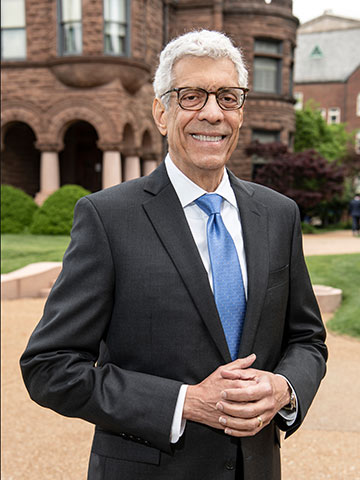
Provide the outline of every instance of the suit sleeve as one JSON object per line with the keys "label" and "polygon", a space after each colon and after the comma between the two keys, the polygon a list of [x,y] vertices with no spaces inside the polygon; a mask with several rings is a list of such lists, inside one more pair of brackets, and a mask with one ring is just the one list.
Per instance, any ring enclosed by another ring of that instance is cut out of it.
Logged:
{"label": "suit sleeve", "polygon": [[114,269],[110,245],[100,217],[92,202],[86,197],[79,201],[75,209],[71,241],[63,260],[63,269],[51,292],[45,307],[43,317],[33,333],[20,361],[24,381],[32,399],[41,405],[68,417],[78,417],[118,434],[124,433],[135,436],[162,450],[170,451],[169,441],[172,421],[181,382],[123,369],[110,362],[101,366],[97,365],[101,341],[104,337],[112,314],[114,283]]}
{"label": "suit sleeve", "polygon": [[284,353],[274,373],[280,374],[287,378],[296,392],[298,403],[298,417],[292,426],[288,427],[280,416],[276,417],[278,425],[287,432],[287,436],[294,432],[301,424],[311,404],[326,371],[327,349],[325,343],[325,330],[306,266],[302,246],[302,238],[301,227],[298,209],[295,207],[294,223],[290,267],[290,286],[284,340]]}

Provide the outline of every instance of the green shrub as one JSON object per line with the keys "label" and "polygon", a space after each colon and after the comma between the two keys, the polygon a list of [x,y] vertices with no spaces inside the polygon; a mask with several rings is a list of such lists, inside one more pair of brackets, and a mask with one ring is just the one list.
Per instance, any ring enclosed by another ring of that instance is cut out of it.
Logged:
{"label": "green shrub", "polygon": [[313,234],[317,232],[317,229],[312,225],[308,223],[304,222],[302,222],[301,225],[302,233],[305,234]]}
{"label": "green shrub", "polygon": [[1,233],[22,233],[26,227],[31,224],[34,214],[38,207],[35,203],[32,197],[27,194],[20,189],[7,185],[1,185]]}
{"label": "green shrub", "polygon": [[65,185],[48,197],[40,209],[35,214],[29,231],[34,234],[59,235],[69,235],[72,226],[73,218],[73,212],[76,202],[82,197],[90,193],[89,191],[77,185]]}

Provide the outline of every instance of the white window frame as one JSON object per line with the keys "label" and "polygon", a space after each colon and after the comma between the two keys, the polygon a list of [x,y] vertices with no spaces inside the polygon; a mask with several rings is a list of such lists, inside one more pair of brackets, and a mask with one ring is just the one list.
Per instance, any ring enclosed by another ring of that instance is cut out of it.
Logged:
{"label": "white window frame", "polygon": [[297,91],[299,92],[294,92],[294,97],[296,101],[295,105],[294,106],[295,110],[302,110],[303,108],[303,104],[304,96],[303,92]]}
{"label": "white window frame", "polygon": [[360,130],[358,131],[357,132],[355,136],[355,150],[356,154],[360,154]]}
{"label": "white window frame", "polygon": [[[27,43],[26,34],[26,7],[25,0],[18,0],[22,4],[17,11],[17,20],[15,20],[9,24],[7,24],[6,19],[6,15],[4,11],[5,5],[2,0],[1,3],[1,60],[7,61],[20,60],[25,60],[26,58]],[[19,34],[17,40],[20,47],[20,53],[16,54],[7,54],[6,43],[14,45],[14,39],[7,38],[9,33],[13,35],[16,31]],[[22,11],[19,11],[21,7]]]}
{"label": "white window frame", "polygon": [[[123,2],[124,17],[122,20],[118,19],[107,18],[107,11],[106,4],[107,0],[103,0],[103,4],[104,38],[104,51],[105,55],[122,56],[128,56],[130,51],[129,40],[129,27],[130,23],[129,18],[130,4],[129,0],[118,0]],[[114,39],[116,39],[116,33],[118,33],[123,29],[124,35],[121,36],[123,40],[123,46],[122,51],[115,51],[108,48],[109,40],[111,44],[111,39],[107,37],[107,32],[111,32],[112,29],[114,33]]]}
{"label": "white window frame", "polygon": [[[59,46],[58,51],[61,56],[74,56],[81,55],[83,50],[82,25],[82,0],[78,0],[80,4],[80,18],[76,19],[68,20],[70,19],[64,19],[63,8],[63,0],[58,0],[58,16],[59,36],[58,34]],[[67,27],[72,25],[78,28],[75,32],[74,38],[75,40],[76,34],[80,34],[79,44],[79,48],[76,50],[72,50],[66,49],[66,39],[67,35],[66,30]]]}
{"label": "white window frame", "polygon": [[319,110],[320,114],[324,121],[326,121],[327,113],[327,112],[326,108],[319,108]]}
{"label": "white window frame", "polygon": [[[341,111],[340,107],[332,107],[328,109],[328,124],[339,124],[341,120]],[[336,117],[335,118],[333,122],[332,117]]]}

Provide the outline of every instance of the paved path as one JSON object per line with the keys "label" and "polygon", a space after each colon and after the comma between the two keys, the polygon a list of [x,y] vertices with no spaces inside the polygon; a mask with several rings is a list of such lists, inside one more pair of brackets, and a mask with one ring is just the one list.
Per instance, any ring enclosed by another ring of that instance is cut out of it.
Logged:
{"label": "paved path", "polygon": [[356,253],[360,253],[360,237],[353,237],[351,230],[344,230],[342,231],[337,231],[314,235],[304,235],[304,251],[305,255],[320,255],[337,254]]}
{"label": "paved path", "polygon": [[[2,480],[85,480],[93,427],[80,420],[64,418],[31,402],[21,380],[18,360],[34,327],[41,315],[44,299],[21,299],[3,302],[2,349]],[[283,471],[283,480],[360,480],[360,418],[358,406],[359,392],[360,341],[354,339],[328,334],[330,356],[327,375],[301,429],[283,443],[282,451]],[[341,232],[337,235],[332,233],[319,236],[306,236],[304,241],[306,254],[360,252],[360,238],[352,238],[350,232]]]}

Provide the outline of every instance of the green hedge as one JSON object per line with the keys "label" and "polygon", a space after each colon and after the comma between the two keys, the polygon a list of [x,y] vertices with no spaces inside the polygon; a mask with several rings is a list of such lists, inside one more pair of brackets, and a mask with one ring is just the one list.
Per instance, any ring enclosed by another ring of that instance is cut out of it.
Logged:
{"label": "green hedge", "polygon": [[89,191],[77,185],[65,185],[48,197],[44,203],[34,216],[33,221],[30,227],[30,232],[34,234],[57,235],[69,235],[71,230],[73,219],[73,212],[76,202],[82,197],[90,193]]}
{"label": "green hedge", "polygon": [[27,194],[20,189],[7,185],[1,185],[1,233],[22,233],[26,227],[30,225],[32,221],[34,213],[37,211],[38,207],[35,203],[32,197]]}

